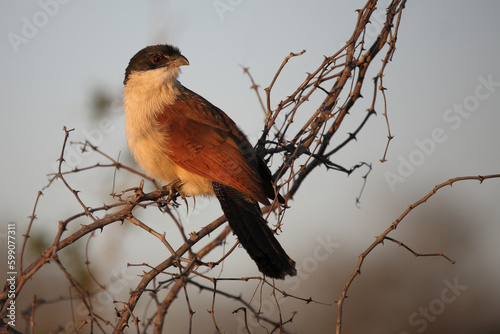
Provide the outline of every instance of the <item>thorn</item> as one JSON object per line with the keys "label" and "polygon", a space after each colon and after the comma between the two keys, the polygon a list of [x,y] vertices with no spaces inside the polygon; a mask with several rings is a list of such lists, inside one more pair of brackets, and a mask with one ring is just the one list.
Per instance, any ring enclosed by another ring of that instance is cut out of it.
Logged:
{"label": "thorn", "polygon": [[193,232],[190,233],[190,240],[193,241],[197,240],[198,236],[198,235],[197,233],[193,231]]}

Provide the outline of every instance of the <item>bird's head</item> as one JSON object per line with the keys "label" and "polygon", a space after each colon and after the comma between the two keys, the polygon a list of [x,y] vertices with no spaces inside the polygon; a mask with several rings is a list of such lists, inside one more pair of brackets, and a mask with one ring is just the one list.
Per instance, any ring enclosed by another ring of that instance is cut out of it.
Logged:
{"label": "bird's head", "polygon": [[127,68],[126,67],[124,83],[126,85],[130,78],[136,74],[154,77],[160,80],[176,80],[179,72],[179,67],[185,65],[189,65],[189,61],[181,54],[179,48],[165,44],[163,45],[155,45],[146,47],[135,54],[131,59]]}

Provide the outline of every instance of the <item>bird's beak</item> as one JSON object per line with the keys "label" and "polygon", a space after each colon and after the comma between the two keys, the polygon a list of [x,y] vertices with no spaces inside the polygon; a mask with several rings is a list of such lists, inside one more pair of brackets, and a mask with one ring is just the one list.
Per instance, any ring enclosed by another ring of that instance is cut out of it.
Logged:
{"label": "bird's beak", "polygon": [[189,65],[189,61],[184,56],[180,55],[180,56],[176,58],[173,62],[174,65],[177,66]]}

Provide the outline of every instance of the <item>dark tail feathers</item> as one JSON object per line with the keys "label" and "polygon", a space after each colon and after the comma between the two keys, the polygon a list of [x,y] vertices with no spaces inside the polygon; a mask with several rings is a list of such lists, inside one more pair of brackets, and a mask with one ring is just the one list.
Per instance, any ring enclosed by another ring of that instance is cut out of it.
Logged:
{"label": "dark tail feathers", "polygon": [[260,271],[265,275],[269,277],[282,279],[287,275],[294,276],[297,272],[295,268],[295,263],[285,252],[262,216],[258,203],[249,196],[231,187],[213,181],[213,188],[231,228],[238,238],[241,244],[247,251],[250,256],[256,263]]}

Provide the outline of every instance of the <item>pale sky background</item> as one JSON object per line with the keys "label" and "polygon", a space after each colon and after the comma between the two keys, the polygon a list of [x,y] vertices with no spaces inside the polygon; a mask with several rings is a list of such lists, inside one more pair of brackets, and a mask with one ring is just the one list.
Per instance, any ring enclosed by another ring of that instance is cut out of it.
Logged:
{"label": "pale sky background", "polygon": [[[130,58],[144,46],[159,43],[176,44],[192,65],[182,68],[181,82],[227,112],[252,140],[261,134],[262,112],[240,65],[247,66],[261,89],[268,86],[285,55],[305,49],[308,53],[290,62],[274,93],[274,105],[287,96],[322,60],[323,55],[332,55],[350,36],[356,20],[355,9],[363,7],[364,1],[233,1],[229,12],[218,13],[212,1],[70,1],[55,8],[52,1],[4,1],[0,3],[1,68],[0,93],[0,119],[1,244],[4,253],[6,222],[17,222],[20,242],[38,191],[47,184],[47,177],[59,156],[63,138],[63,126],[74,129],[72,141],[88,139],[108,154],[128,162],[121,97],[124,70]],[[304,184],[287,211],[281,244],[299,265],[307,263],[322,240],[329,238],[338,246],[333,254],[305,277],[296,294],[332,304],[357,263],[357,256],[407,208],[438,184],[456,176],[500,173],[500,26],[498,1],[420,1],[409,1],[403,14],[395,56],[385,72],[391,130],[395,136],[389,148],[388,162],[380,164],[388,134],[380,107],[356,141],[335,156],[335,162],[348,167],[362,161],[374,163],[359,209],[355,204],[365,169],[350,176],[318,169]],[[391,243],[379,248],[367,259],[365,271],[352,287],[344,319],[347,333],[369,328],[396,333],[416,333],[421,326],[409,321],[411,314],[438,298],[446,282],[456,279],[468,288],[431,321],[427,321],[425,333],[472,328],[499,329],[500,294],[499,290],[500,180],[490,180],[481,185],[471,180],[443,190],[408,217],[392,235],[423,253],[443,252],[458,262],[453,266],[439,258],[416,258]],[[166,257],[165,249],[154,240],[149,248],[149,236],[130,227],[107,227],[92,251],[121,270],[127,262],[156,264]],[[51,241],[58,221],[80,211],[74,200],[62,186],[53,185],[41,199],[34,232]],[[71,179],[89,205],[111,204],[112,169]],[[291,310],[300,310],[291,328],[302,333],[313,323],[322,329],[332,325],[337,312],[334,306],[306,306],[289,302]],[[188,230],[195,230],[222,214],[216,201],[203,201],[198,212],[185,221]],[[92,98],[99,89],[117,98],[101,129],[92,114]],[[256,268],[241,248],[225,265],[224,275],[255,275]],[[354,120],[365,112],[372,99],[372,83],[367,79],[362,100],[351,113]],[[388,173],[399,174],[405,161],[416,161],[411,172],[392,186],[385,180]],[[233,306],[219,316],[225,331],[234,332]],[[140,180],[118,172],[120,188],[136,186]],[[196,306],[200,322],[206,321],[210,298]],[[186,328],[187,319],[168,318],[175,328]],[[155,229],[165,228],[166,217],[156,216]],[[8,39],[15,34],[26,39],[17,46]],[[372,23],[383,14],[387,3],[382,1]],[[185,302],[178,299],[180,314],[185,316]],[[25,26],[39,22],[35,32]],[[288,290],[295,285],[284,282],[279,283]],[[416,296],[410,293],[422,287],[424,292]],[[440,138],[429,144],[434,132]],[[96,162],[90,156],[83,166]],[[465,318],[461,312],[477,312]],[[115,248],[109,249],[110,240],[115,240]],[[379,59],[371,64],[378,71]],[[455,111],[463,105],[462,117]]]}

